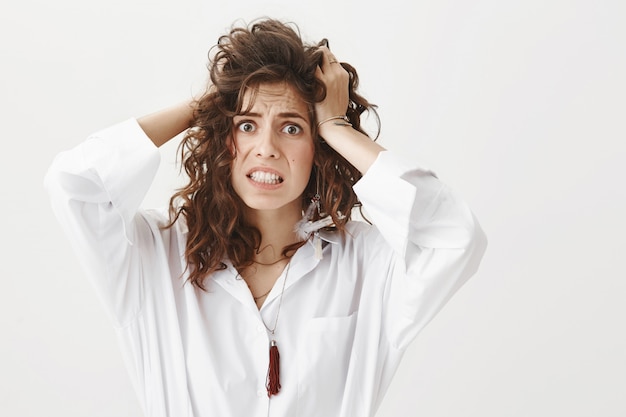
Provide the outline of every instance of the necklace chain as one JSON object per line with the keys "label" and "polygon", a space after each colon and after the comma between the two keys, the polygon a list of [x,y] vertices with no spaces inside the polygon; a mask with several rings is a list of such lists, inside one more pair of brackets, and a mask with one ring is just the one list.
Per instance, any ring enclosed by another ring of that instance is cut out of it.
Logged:
{"label": "necklace chain", "polygon": [[[273,262],[268,263],[264,263],[256,261],[253,261],[253,263],[264,266],[272,266],[285,259],[288,259],[288,257],[282,257],[277,260]],[[253,293],[253,298],[256,302],[264,297],[265,297],[271,292],[272,288],[271,286],[270,289],[266,292],[260,295],[256,296],[255,297]],[[244,279],[242,275],[238,273],[237,279]],[[252,292],[252,290],[249,284],[248,286],[251,290]]]}
{"label": "necklace chain", "polygon": [[[273,328],[269,328],[261,316],[261,320],[268,331],[274,336],[277,326],[281,309],[284,292],[291,264],[290,260],[287,264],[285,272],[285,276],[284,278],[280,296],[279,301],[278,309],[275,318]],[[264,296],[258,297],[260,298]]]}
{"label": "necklace chain", "polygon": [[269,290],[263,294],[255,297],[254,295],[253,298],[256,302],[257,301],[263,298],[264,297],[265,297],[270,293],[272,288],[269,289],[271,290]]}
{"label": "necklace chain", "polygon": [[276,264],[283,260],[288,259],[288,258],[284,256],[272,262],[263,263],[265,262],[255,261],[253,259],[252,263],[264,266],[271,266]]}

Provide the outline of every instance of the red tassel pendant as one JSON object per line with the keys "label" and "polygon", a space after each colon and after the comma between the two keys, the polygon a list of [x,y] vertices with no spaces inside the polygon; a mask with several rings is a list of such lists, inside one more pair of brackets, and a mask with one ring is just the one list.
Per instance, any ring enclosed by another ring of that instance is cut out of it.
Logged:
{"label": "red tassel pendant", "polygon": [[266,386],[268,394],[268,398],[279,393],[281,386],[279,380],[279,361],[280,355],[275,340],[272,340],[270,344],[269,357],[269,365]]}

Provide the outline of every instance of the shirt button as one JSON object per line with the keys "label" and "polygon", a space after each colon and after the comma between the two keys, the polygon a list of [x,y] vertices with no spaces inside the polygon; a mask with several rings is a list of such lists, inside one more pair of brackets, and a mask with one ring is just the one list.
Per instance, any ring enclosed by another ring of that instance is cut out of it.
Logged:
{"label": "shirt button", "polygon": [[257,396],[260,398],[266,395],[266,391],[260,390],[258,391],[257,392]]}
{"label": "shirt button", "polygon": [[260,325],[259,326],[258,324],[256,329],[258,333],[261,333],[263,331],[264,327]]}

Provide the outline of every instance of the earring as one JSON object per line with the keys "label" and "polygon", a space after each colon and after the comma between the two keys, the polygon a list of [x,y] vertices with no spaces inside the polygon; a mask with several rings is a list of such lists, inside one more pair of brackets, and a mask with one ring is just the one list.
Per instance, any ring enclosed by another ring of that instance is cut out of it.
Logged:
{"label": "earring", "polygon": [[[333,223],[332,217],[321,212],[321,197],[319,193],[319,171],[316,169],[316,192],[303,215],[302,219],[295,225],[295,230],[298,236],[303,240],[310,238],[313,234],[313,244],[315,251],[315,258],[319,260],[323,259],[321,239],[319,235],[319,229],[329,226]],[[312,220],[316,208],[320,219],[314,222]]]}

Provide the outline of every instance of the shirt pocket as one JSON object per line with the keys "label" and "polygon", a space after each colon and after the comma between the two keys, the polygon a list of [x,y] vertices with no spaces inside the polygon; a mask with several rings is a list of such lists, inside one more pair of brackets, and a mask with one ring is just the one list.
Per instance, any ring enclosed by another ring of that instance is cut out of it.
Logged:
{"label": "shirt pocket", "polygon": [[297,358],[298,370],[298,416],[323,416],[330,417],[336,415],[341,407],[351,355],[357,313],[344,317],[323,317],[310,319],[300,339]]}

